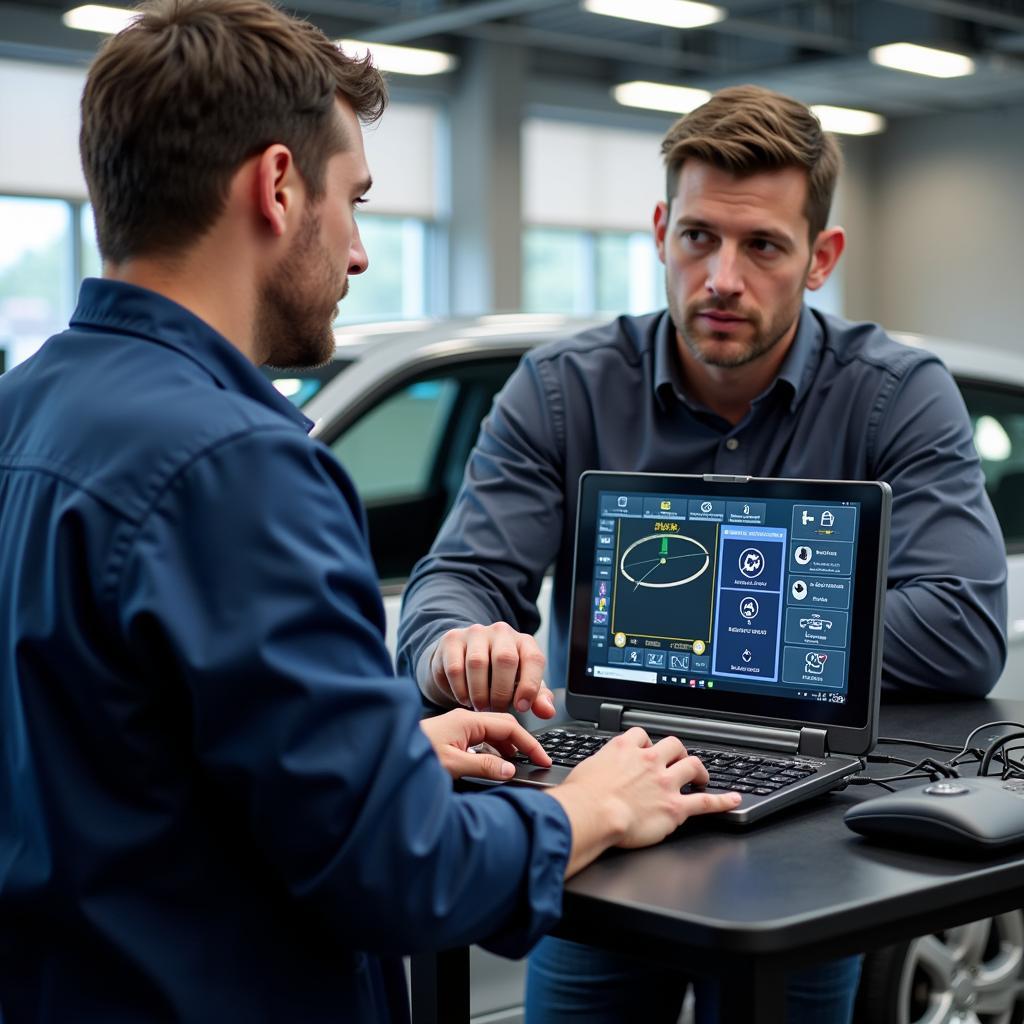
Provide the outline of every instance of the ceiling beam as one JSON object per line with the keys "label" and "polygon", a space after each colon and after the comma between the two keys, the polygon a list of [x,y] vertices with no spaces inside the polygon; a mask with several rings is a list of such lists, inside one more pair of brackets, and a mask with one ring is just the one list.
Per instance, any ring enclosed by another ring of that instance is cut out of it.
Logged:
{"label": "ceiling beam", "polygon": [[466,28],[503,18],[513,17],[544,9],[573,4],[577,0],[484,0],[484,2],[475,3],[412,19],[380,25],[367,33],[367,40],[385,43],[405,43],[427,36],[442,33],[457,33]]}
{"label": "ceiling beam", "polygon": [[1024,32],[1024,14],[1020,15],[1007,13],[988,8],[973,0],[969,3],[964,0],[884,0],[889,3],[973,22],[977,24],[1019,32]]}
{"label": "ceiling beam", "polygon": [[729,65],[719,59],[701,54],[621,41],[610,38],[592,37],[512,25],[496,25],[480,24],[466,27],[457,34],[488,41],[575,53],[621,62],[656,65],[678,71],[691,71],[703,73],[721,73],[729,69]]}
{"label": "ceiling beam", "polygon": [[706,26],[706,30],[724,34],[737,35],[796,47],[840,54],[847,54],[855,51],[857,47],[854,41],[843,37],[802,29],[796,26],[754,20],[750,19],[730,17],[722,21]]}

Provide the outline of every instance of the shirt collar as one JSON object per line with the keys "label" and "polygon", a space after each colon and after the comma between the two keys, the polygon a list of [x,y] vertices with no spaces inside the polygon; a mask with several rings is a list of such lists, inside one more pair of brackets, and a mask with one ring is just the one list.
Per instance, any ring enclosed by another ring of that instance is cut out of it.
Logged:
{"label": "shirt collar", "polygon": [[103,279],[88,278],[82,283],[77,306],[70,320],[71,326],[91,327],[136,335],[174,350],[203,368],[221,388],[243,394],[285,416],[309,432],[314,424],[282,395],[236,347],[204,321],[182,306],[156,292],[128,283]]}
{"label": "shirt collar", "polygon": [[[822,330],[817,318],[813,315],[805,304],[801,309],[796,334],[777,376],[763,393],[754,400],[755,406],[784,382],[791,392],[790,411],[794,411],[802,400],[810,384],[823,340]],[[664,408],[671,394],[679,401],[693,408],[684,391],[675,352],[677,341],[674,323],[666,309],[655,328],[654,347],[654,390],[659,401]]]}

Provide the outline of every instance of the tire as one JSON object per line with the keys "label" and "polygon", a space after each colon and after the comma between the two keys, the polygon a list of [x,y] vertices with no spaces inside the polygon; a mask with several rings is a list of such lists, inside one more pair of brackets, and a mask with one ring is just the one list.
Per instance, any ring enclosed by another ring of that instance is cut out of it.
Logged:
{"label": "tire", "polygon": [[878,950],[865,958],[854,1014],[854,1024],[1023,1024],[1024,1008],[1020,997],[1024,966],[1024,912],[1016,911]]}

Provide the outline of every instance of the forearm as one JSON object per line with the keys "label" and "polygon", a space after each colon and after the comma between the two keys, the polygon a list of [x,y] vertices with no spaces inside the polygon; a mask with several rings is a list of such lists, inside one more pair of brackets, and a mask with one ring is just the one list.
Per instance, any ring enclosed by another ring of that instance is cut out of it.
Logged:
{"label": "forearm", "polygon": [[894,494],[883,654],[883,681],[887,689],[928,690],[973,697],[984,696],[998,680],[1006,655],[1006,557],[1001,532],[984,489],[984,480],[972,439],[971,427],[962,399],[947,372],[937,363],[924,363],[904,381],[880,429],[877,477],[889,481]]}
{"label": "forearm", "polygon": [[927,690],[967,697],[984,697],[997,682],[1006,659],[1005,614],[1005,590],[998,583],[982,588],[980,597],[970,587],[971,599],[965,596],[965,586],[941,582],[920,582],[890,591],[887,596],[883,670],[883,683],[886,690]]}
{"label": "forearm", "polygon": [[622,840],[626,830],[622,815],[616,806],[609,801],[602,803],[592,793],[570,783],[565,783],[546,792],[562,805],[570,824],[572,835],[572,845],[565,871],[566,880],[595,860],[599,855]]}

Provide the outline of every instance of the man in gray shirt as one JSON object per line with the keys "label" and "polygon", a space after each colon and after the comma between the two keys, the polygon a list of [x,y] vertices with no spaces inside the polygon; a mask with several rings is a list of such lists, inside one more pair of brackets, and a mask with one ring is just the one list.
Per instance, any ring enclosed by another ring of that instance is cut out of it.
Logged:
{"label": "man in gray shirt", "polygon": [[[947,370],[929,353],[897,344],[876,325],[843,321],[805,306],[803,293],[823,286],[845,248],[842,228],[826,226],[841,159],[837,147],[802,103],[748,85],[722,91],[671,127],[663,143],[668,195],[654,210],[654,235],[666,272],[667,310],[644,317],[620,317],[611,324],[529,352],[499,397],[467,466],[465,484],[430,554],[417,566],[407,590],[399,636],[399,664],[439,706],[532,710],[545,719],[555,714],[550,691],[543,681],[544,657],[531,635],[540,622],[535,601],[544,573],[554,564],[549,679],[561,686],[565,679],[575,509],[579,474],[591,469],[886,480],[894,493],[883,666],[885,688],[983,696],[994,686],[1005,660],[1006,566],[1000,531],[988,501],[965,407]],[[618,1020],[614,993],[589,981],[573,990],[572,975],[622,973],[621,961],[597,963],[595,951],[547,939],[531,966],[530,1020]],[[818,969],[835,999],[800,1004],[791,986],[790,1011],[798,1020],[844,1021],[856,982],[856,960]],[[635,1019],[672,1021],[678,984],[648,981],[641,987],[659,1001],[645,1010],[636,1003],[637,985],[618,984]]]}

